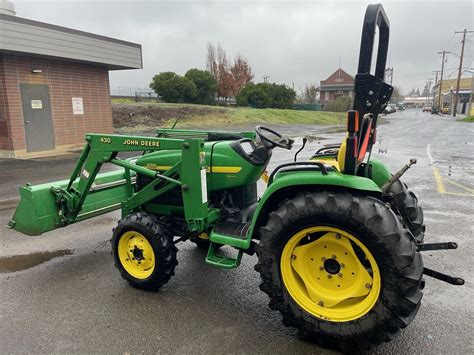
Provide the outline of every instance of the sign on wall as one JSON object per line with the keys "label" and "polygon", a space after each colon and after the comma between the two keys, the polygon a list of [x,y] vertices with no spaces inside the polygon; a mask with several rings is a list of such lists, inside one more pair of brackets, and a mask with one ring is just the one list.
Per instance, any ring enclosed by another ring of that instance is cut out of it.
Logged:
{"label": "sign on wall", "polygon": [[72,98],[72,102],[73,114],[76,115],[83,115],[84,113],[83,103],[83,99],[82,98],[74,97]]}
{"label": "sign on wall", "polygon": [[42,100],[31,100],[31,108],[34,109],[42,109]]}

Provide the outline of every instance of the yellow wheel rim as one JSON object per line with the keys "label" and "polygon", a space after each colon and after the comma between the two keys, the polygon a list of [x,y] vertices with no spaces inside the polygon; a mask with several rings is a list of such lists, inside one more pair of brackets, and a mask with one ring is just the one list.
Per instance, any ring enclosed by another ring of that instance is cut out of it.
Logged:
{"label": "yellow wheel rim", "polygon": [[155,257],[152,246],[146,238],[141,234],[135,231],[126,231],[120,238],[118,245],[118,254],[121,264],[130,275],[138,279],[146,279],[153,273],[155,265]]}
{"label": "yellow wheel rim", "polygon": [[281,257],[280,265],[283,282],[290,295],[298,305],[315,317],[332,322],[346,322],[357,319],[368,313],[374,306],[380,294],[381,284],[380,272],[374,257],[364,244],[354,236],[347,232],[337,228],[325,226],[314,226],[303,230],[293,235],[284,247]]}

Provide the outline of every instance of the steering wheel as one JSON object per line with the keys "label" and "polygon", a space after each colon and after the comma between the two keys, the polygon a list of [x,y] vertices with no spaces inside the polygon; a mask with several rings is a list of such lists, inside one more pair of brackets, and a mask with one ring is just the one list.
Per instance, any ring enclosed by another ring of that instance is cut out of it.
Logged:
{"label": "steering wheel", "polygon": [[[293,140],[281,134],[270,128],[260,125],[255,128],[256,133],[260,138],[264,146],[269,149],[276,147],[280,147],[286,149],[291,149],[292,147]],[[273,134],[280,139],[275,140],[268,137],[264,132]]]}

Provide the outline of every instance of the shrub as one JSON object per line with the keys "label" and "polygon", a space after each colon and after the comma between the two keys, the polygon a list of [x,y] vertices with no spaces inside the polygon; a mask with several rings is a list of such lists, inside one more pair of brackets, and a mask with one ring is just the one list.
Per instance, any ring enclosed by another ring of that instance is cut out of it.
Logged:
{"label": "shrub", "polygon": [[340,112],[344,112],[350,110],[352,104],[352,100],[350,97],[346,96],[341,96],[337,98],[332,102],[326,104],[324,109],[325,111]]}

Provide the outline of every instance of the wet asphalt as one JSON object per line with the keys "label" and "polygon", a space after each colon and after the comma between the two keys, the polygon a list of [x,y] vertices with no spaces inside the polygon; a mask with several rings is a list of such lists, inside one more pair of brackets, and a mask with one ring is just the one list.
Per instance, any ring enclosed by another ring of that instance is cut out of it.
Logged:
{"label": "wet asphalt", "polygon": [[[169,353],[330,353],[298,338],[296,331],[283,326],[279,314],[267,308],[268,298],[258,288],[259,276],[253,269],[257,257],[244,256],[240,268],[229,271],[214,268],[204,263],[205,254],[189,242],[179,244],[179,264],[171,281],[157,293],[144,292],[131,287],[121,279],[113,265],[109,242],[112,228],[119,218],[119,212],[115,212],[36,237],[28,237],[0,227],[0,353]],[[474,125],[412,109],[387,116],[387,123],[379,127],[377,144],[373,155],[384,160],[394,172],[415,156],[419,161],[402,179],[415,191],[424,209],[427,230],[425,242],[452,241],[459,243],[458,250],[424,252],[425,266],[465,278],[466,285],[457,287],[427,277],[422,305],[415,320],[393,342],[379,346],[373,354],[440,354],[444,353],[461,354],[474,353],[472,321],[474,317],[473,234],[472,217],[474,213]],[[0,200],[13,199],[17,188],[27,177],[35,182],[66,178],[72,167],[75,157],[63,157],[52,162],[47,159],[33,167],[28,162],[18,161],[14,164],[0,161]],[[290,128],[274,127],[296,136],[310,135],[314,137],[300,155],[300,159],[308,158],[312,152],[323,144],[340,141],[344,133],[333,133],[326,127],[295,126]],[[292,159],[293,152],[275,149],[270,168]],[[5,225],[13,213],[12,203],[0,204],[0,225]],[[434,173],[437,169],[440,177],[437,182]]]}

